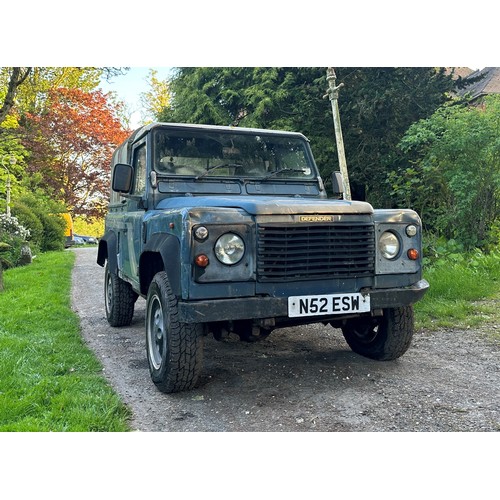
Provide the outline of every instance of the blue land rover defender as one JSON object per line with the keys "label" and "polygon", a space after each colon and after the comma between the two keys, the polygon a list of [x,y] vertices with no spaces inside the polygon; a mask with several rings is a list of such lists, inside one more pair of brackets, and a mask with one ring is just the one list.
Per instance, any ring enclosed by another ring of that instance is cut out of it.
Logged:
{"label": "blue land rover defender", "polygon": [[138,296],[146,299],[146,349],[152,380],[161,391],[169,393],[193,388],[202,370],[203,337],[211,332],[218,340],[231,331],[249,341],[267,336],[274,328],[319,322],[341,329],[352,351],[373,359],[390,360],[401,356],[410,346],[414,328],[413,305],[429,288],[421,273],[421,220],[413,210],[375,210],[365,202],[328,199],[306,136],[290,132],[200,125],[153,123],[139,129],[115,151],[112,161],[112,189],[104,236],[99,243],[97,263],[105,268],[105,311],[111,326],[130,325]]}

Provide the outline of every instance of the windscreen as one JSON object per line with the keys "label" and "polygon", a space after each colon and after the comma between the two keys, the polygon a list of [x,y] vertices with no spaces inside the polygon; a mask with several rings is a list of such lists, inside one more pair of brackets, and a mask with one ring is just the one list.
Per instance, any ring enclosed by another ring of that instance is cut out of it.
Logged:
{"label": "windscreen", "polygon": [[196,178],[213,177],[225,177],[271,179],[315,179],[313,166],[307,150],[307,144],[303,139],[296,137],[273,135],[260,135],[248,133],[236,133],[215,131],[183,130],[162,129],[155,129],[154,142],[154,167],[157,173],[172,176],[192,176]]}

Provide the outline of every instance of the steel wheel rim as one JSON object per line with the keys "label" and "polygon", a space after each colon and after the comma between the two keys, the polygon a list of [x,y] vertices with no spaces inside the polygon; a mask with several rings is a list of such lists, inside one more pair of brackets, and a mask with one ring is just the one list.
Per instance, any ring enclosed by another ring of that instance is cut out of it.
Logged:
{"label": "steel wheel rim", "polygon": [[108,272],[107,280],[106,278],[105,295],[105,299],[106,309],[108,313],[110,313],[112,305],[113,294],[112,289],[112,279],[110,274]]}
{"label": "steel wheel rim", "polygon": [[352,332],[358,341],[366,344],[370,343],[374,341],[378,335],[380,326],[380,322],[375,320],[367,325],[361,321],[357,324],[356,324],[352,330]]}
{"label": "steel wheel rim", "polygon": [[163,311],[160,300],[156,294],[150,301],[148,316],[148,328],[147,328],[149,356],[152,364],[155,370],[159,370],[161,366],[164,353],[166,349],[166,333],[164,324]]}

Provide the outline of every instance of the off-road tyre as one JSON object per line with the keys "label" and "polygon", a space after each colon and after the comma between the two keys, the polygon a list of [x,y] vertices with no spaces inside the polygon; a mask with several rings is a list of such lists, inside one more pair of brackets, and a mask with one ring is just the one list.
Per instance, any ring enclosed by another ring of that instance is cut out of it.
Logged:
{"label": "off-road tyre", "polygon": [[126,282],[110,271],[107,265],[105,266],[104,289],[104,293],[106,317],[110,325],[114,327],[127,326],[131,324],[134,312],[134,305],[138,296],[133,290],[130,284]]}
{"label": "off-road tyre", "polygon": [[146,348],[151,378],[160,392],[171,393],[192,389],[195,385],[202,370],[203,358],[203,325],[183,323],[179,321],[177,299],[173,293],[166,272],[160,272],[155,275],[148,290],[146,308]]}
{"label": "off-road tyre", "polygon": [[364,317],[348,320],[342,330],[345,340],[354,352],[366,357],[377,360],[393,360],[403,355],[409,349],[414,333],[414,320],[413,305],[403,307],[384,309],[382,317]]}

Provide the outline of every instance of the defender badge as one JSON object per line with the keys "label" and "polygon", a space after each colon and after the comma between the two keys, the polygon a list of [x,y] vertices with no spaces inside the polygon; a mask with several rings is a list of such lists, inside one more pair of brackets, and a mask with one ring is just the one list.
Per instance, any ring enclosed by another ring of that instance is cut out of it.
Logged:
{"label": "defender badge", "polygon": [[302,215],[300,216],[299,217],[299,222],[332,222],[335,220],[334,219],[333,215]]}

